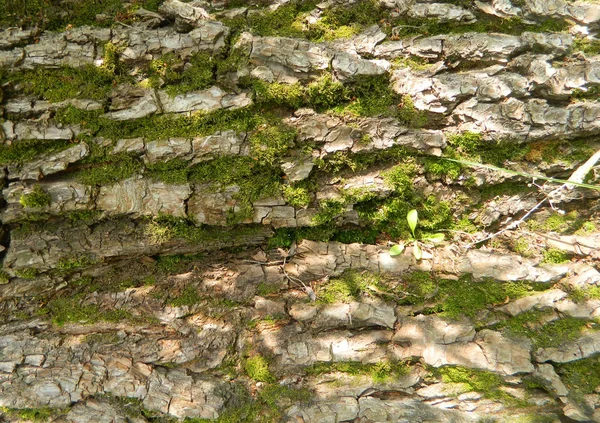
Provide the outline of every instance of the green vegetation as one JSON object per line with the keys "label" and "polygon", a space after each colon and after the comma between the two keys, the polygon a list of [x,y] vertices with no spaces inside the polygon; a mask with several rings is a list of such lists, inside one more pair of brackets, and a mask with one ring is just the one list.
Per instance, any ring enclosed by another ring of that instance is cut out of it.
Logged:
{"label": "green vegetation", "polygon": [[111,185],[117,182],[128,178],[140,172],[142,165],[139,160],[128,154],[119,154],[109,157],[105,157],[89,158],[89,160],[82,160],[87,166],[74,173],[75,177],[83,184],[97,186]]}
{"label": "green vegetation", "polygon": [[65,270],[71,270],[84,267],[90,266],[96,263],[95,259],[89,256],[85,255],[79,255],[75,256],[69,257],[64,257],[60,259],[56,266],[58,269]]}
{"label": "green vegetation", "polygon": [[[422,256],[422,250],[419,244],[423,241],[433,243],[438,243],[443,242],[445,236],[443,233],[429,234],[425,234],[417,238],[415,232],[418,222],[418,213],[416,209],[412,209],[407,214],[407,222],[411,231],[412,236],[410,239],[412,246],[412,252],[414,257],[418,260],[420,260]],[[389,250],[390,256],[396,256],[401,254],[405,248],[405,244],[396,244]]]}
{"label": "green vegetation", "polygon": [[569,296],[573,301],[577,302],[581,302],[587,300],[596,300],[600,299],[600,286],[590,286],[585,288],[579,289],[573,289],[570,293],[569,291]]}
{"label": "green vegetation", "polygon": [[547,321],[551,316],[550,312],[533,310],[520,314],[505,321],[497,325],[498,329],[502,329],[508,334],[514,336],[525,336],[531,340],[536,348],[543,348],[556,347],[566,342],[572,341],[582,335],[588,326],[590,322],[586,320],[568,317]]}
{"label": "green vegetation", "polygon": [[310,188],[307,182],[303,181],[302,182],[296,183],[292,185],[282,185],[282,193],[286,202],[290,205],[294,207],[301,208],[308,206],[310,202]]}
{"label": "green vegetation", "polygon": [[96,26],[109,27],[115,22],[130,24],[138,19],[133,13],[137,8],[142,7],[148,10],[156,11],[163,0],[135,0],[129,3],[124,3],[120,0],[104,0],[100,1],[88,0],[78,2],[76,7],[61,7],[60,0],[0,0],[0,9],[4,12],[0,17],[0,27],[32,27],[36,26],[41,30],[64,30],[71,26],[92,25]]}
{"label": "green vegetation", "polygon": [[269,365],[267,361],[263,356],[259,355],[254,355],[245,360],[244,366],[244,370],[247,375],[253,380],[257,382],[274,382],[275,378],[271,373],[269,369]]}
{"label": "green vegetation", "polygon": [[63,150],[73,145],[73,144],[67,141],[59,141],[51,140],[47,141],[39,140],[22,140],[9,145],[4,144],[0,145],[0,165],[25,163],[43,154],[49,154]]}
{"label": "green vegetation", "polygon": [[105,321],[115,323],[123,320],[132,318],[131,313],[125,310],[120,309],[110,310],[105,310],[94,304],[84,305],[83,302],[84,298],[81,294],[69,297],[57,298],[49,301],[44,307],[40,308],[39,313],[43,315],[47,314],[55,325],[60,327],[68,323],[91,324],[101,321]]}
{"label": "green vegetation", "polygon": [[398,362],[382,361],[377,363],[366,364],[358,362],[319,362],[305,369],[305,372],[309,375],[318,375],[337,372],[344,373],[355,376],[368,375],[376,383],[382,383],[392,379],[396,379],[410,374],[410,368],[408,364],[403,362]]}
{"label": "green vegetation", "polygon": [[227,409],[216,420],[202,419],[186,419],[185,423],[238,423],[242,422],[246,423],[277,423],[283,421],[283,410],[293,404],[307,402],[312,398],[311,393],[305,389],[296,389],[286,386],[273,383],[268,384],[258,391],[256,397],[252,398],[245,388],[240,385],[234,385],[235,391],[233,395],[236,401],[231,401]]}
{"label": "green vegetation", "polygon": [[516,398],[499,389],[506,384],[502,377],[495,373],[486,371],[471,369],[464,367],[455,367],[445,366],[437,369],[431,369],[434,375],[441,378],[443,382],[461,384],[465,387],[465,392],[470,392],[472,391],[481,393],[485,398],[496,399],[514,406],[528,406],[527,402]]}
{"label": "green vegetation", "polygon": [[596,356],[575,361],[569,363],[556,365],[556,369],[562,380],[566,385],[570,387],[570,391],[576,395],[594,394],[600,386],[600,356]]}
{"label": "green vegetation", "polygon": [[111,90],[114,76],[102,68],[90,65],[79,68],[64,67],[60,69],[50,69],[38,68],[17,73],[11,75],[11,81],[22,84],[24,93],[40,97],[52,102],[58,102],[74,98],[90,99],[100,101],[105,101]]}
{"label": "green vegetation", "polygon": [[317,289],[317,300],[321,303],[330,303],[358,301],[366,294],[380,291],[383,287],[382,276],[368,272],[346,271],[339,277],[330,279]]}
{"label": "green vegetation", "polygon": [[596,39],[592,39],[585,37],[587,38],[576,38],[573,43],[573,51],[580,51],[590,55],[595,55],[600,54],[600,40]]}
{"label": "green vegetation", "polygon": [[34,268],[25,268],[27,269],[23,269],[15,270],[16,277],[17,276],[26,279],[34,279],[38,274],[38,270]]}
{"label": "green vegetation", "polygon": [[551,248],[543,251],[543,258],[542,263],[559,264],[564,263],[569,261],[572,255],[569,253],[555,248]]}
{"label": "green vegetation", "polygon": [[296,135],[296,130],[286,125],[280,124],[261,127],[249,136],[249,141],[252,158],[262,165],[275,166],[279,164],[280,160],[287,152],[289,148],[293,145]]}
{"label": "green vegetation", "polygon": [[549,289],[547,285],[524,282],[502,282],[486,279],[479,281],[473,281],[470,275],[465,275],[456,280],[440,279],[427,272],[412,272],[403,276],[402,281],[394,288],[390,286],[389,291],[401,297],[396,302],[402,305],[415,304],[413,305],[427,304],[426,314],[438,313],[451,318],[456,318],[461,316],[476,317],[478,312],[504,303],[507,299],[514,300],[534,293],[539,290]]}
{"label": "green vegetation", "polygon": [[179,58],[173,53],[169,53],[158,59],[152,61],[149,66],[149,71],[150,85],[156,88],[162,86],[162,83],[166,84],[167,93],[172,96],[192,91],[205,89],[210,87],[216,83],[216,69],[218,58],[207,53],[197,53],[193,55],[186,61]]}
{"label": "green vegetation", "polygon": [[30,193],[25,194],[21,195],[19,201],[22,206],[28,208],[42,208],[49,205],[51,201],[51,196],[38,185],[36,185]]}
{"label": "green vegetation", "polygon": [[554,212],[550,214],[540,213],[535,215],[533,219],[528,220],[526,224],[528,229],[532,231],[547,232],[555,232],[561,234],[572,234],[582,229],[586,223],[586,220],[581,217],[578,211],[575,210],[565,214]]}
{"label": "green vegetation", "polygon": [[[498,142],[484,141],[480,133],[466,132],[461,134],[454,134],[447,137],[448,146],[444,149],[444,157],[452,159],[463,160],[500,166],[507,160],[519,160],[525,158],[530,151],[530,147],[524,144],[518,144],[505,140]],[[431,157],[424,160],[424,165],[425,171],[433,175],[440,176],[446,176],[452,179],[458,178],[464,169],[463,165],[440,158]]]}
{"label": "green vegetation", "polygon": [[198,292],[198,289],[194,286],[190,285],[185,287],[181,293],[177,296],[169,300],[169,305],[176,307],[188,306],[192,306],[200,302],[202,298],[201,297]]}
{"label": "green vegetation", "polygon": [[55,417],[61,414],[65,414],[69,409],[55,408],[34,408],[14,409],[6,407],[0,407],[0,412],[5,413],[9,415],[17,417],[23,420],[35,422],[47,422],[50,418]]}

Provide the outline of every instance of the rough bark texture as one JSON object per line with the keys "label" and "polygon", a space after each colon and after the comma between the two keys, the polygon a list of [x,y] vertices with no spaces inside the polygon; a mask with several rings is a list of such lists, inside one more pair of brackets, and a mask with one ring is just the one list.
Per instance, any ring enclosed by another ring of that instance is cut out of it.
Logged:
{"label": "rough bark texture", "polygon": [[[600,148],[600,40],[600,4],[595,1],[535,0],[430,1],[424,0],[241,1],[155,1],[76,6],[45,0],[24,8],[0,1],[7,12],[0,22],[0,164],[2,168],[0,310],[0,421],[107,422],[539,422],[600,422],[600,243],[598,190],[546,183],[526,174],[565,180]],[[449,158],[501,167],[512,172],[462,165]],[[408,228],[407,213],[414,208],[420,216],[416,230]],[[435,245],[426,239],[434,233],[444,233],[444,243]],[[591,169],[584,182],[597,185],[597,169]],[[407,244],[402,254],[390,256],[391,245]]]}

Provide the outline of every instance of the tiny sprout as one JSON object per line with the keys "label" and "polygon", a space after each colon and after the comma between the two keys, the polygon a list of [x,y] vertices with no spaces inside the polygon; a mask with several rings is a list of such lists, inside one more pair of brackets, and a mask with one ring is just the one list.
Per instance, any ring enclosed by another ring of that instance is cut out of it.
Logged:
{"label": "tiny sprout", "polygon": [[[417,210],[413,209],[407,213],[407,222],[411,231],[412,235],[410,242],[412,243],[412,253],[416,260],[421,260],[425,255],[425,258],[430,257],[430,254],[424,254],[420,244],[431,243],[435,244],[443,242],[445,237],[443,233],[428,234],[421,236],[418,240],[415,232],[418,224],[418,214]],[[398,244],[391,247],[389,251],[390,256],[396,256],[402,254],[406,248],[405,244]]]}

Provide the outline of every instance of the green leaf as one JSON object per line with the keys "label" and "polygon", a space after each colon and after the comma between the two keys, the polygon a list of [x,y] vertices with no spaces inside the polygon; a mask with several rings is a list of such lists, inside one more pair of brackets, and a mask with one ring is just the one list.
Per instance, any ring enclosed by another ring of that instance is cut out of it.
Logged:
{"label": "green leaf", "polygon": [[416,260],[420,260],[422,257],[422,251],[420,247],[419,247],[417,243],[415,243],[413,247],[413,254]]}
{"label": "green leaf", "polygon": [[428,235],[422,238],[424,241],[428,241],[434,243],[440,243],[444,241],[445,237],[446,236],[442,233],[438,233],[434,234]]}
{"label": "green leaf", "polygon": [[395,256],[399,255],[403,252],[405,248],[404,244],[400,244],[392,246],[389,251],[390,256]]}
{"label": "green leaf", "polygon": [[418,214],[416,209],[413,209],[408,212],[407,217],[408,224],[414,237],[415,235],[415,231],[418,221]]}

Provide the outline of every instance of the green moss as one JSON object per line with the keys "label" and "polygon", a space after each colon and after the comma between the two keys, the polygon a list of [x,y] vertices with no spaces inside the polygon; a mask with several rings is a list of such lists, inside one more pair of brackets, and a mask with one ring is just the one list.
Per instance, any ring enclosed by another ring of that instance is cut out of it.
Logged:
{"label": "green moss", "polygon": [[160,3],[155,0],[137,1],[126,4],[119,0],[111,0],[93,1],[89,0],[78,2],[76,7],[62,8],[59,0],[0,0],[0,10],[5,11],[0,18],[0,27],[8,26],[27,27],[35,26],[42,30],[63,30],[70,26],[77,26],[88,25],[109,27],[116,21],[126,23],[130,23],[136,19],[132,13],[135,7],[143,6],[154,7]]}
{"label": "green moss", "polygon": [[529,230],[534,231],[555,232],[561,234],[571,234],[579,230],[584,225],[585,220],[581,218],[577,211],[573,211],[566,214],[562,214],[554,212],[549,215],[540,214],[529,220],[526,224]]}
{"label": "green moss", "polygon": [[191,168],[189,179],[193,182],[206,183],[213,183],[212,189],[217,190],[228,186],[237,185],[240,189],[234,197],[237,201],[238,212],[229,214],[229,223],[236,223],[252,216],[252,202],[262,198],[278,195],[281,190],[281,170],[266,166],[250,157],[221,157],[208,162],[204,162]]}
{"label": "green moss", "polygon": [[169,305],[176,307],[188,306],[192,306],[200,302],[201,298],[196,287],[192,286],[186,286],[184,290],[176,297],[169,300]]}
{"label": "green moss", "polygon": [[405,376],[410,373],[410,368],[407,363],[399,362],[393,362],[385,360],[377,363],[365,364],[358,362],[318,362],[304,370],[308,375],[313,376],[337,372],[357,376],[365,375],[370,376],[375,383],[380,383],[385,382],[391,379],[396,379],[400,377]]}
{"label": "green moss", "polygon": [[141,171],[142,166],[138,159],[128,154],[120,154],[105,158],[106,161],[99,160],[95,163],[91,163],[86,168],[74,173],[75,176],[82,184],[98,186],[110,185],[122,180],[129,178]]}
{"label": "green moss", "polygon": [[593,85],[584,90],[580,89],[574,89],[572,93],[572,98],[576,100],[600,100],[600,85]]}
{"label": "green moss", "polygon": [[543,251],[543,258],[542,263],[559,264],[564,263],[570,261],[571,255],[570,253],[555,248],[551,248]]}
{"label": "green moss", "polygon": [[200,90],[208,88],[216,83],[216,77],[217,57],[207,53],[196,53],[190,57],[187,61],[183,61],[172,54],[164,56],[151,62],[150,67],[150,75],[151,81],[160,77],[166,84],[166,90],[169,95],[174,96],[192,91]]}
{"label": "green moss", "polygon": [[591,55],[595,55],[600,54],[600,40],[596,39],[584,38],[576,38],[573,42],[573,50],[577,51],[581,51],[587,54]]}
{"label": "green moss", "polygon": [[600,356],[596,356],[575,361],[569,363],[556,365],[556,370],[565,384],[570,387],[570,391],[579,395],[594,394],[600,385]]}
{"label": "green moss", "polygon": [[93,324],[99,321],[118,322],[132,317],[128,311],[119,309],[111,310],[104,310],[94,304],[84,305],[83,302],[84,299],[82,295],[76,295],[74,296],[54,299],[48,302],[44,307],[39,310],[39,314],[47,314],[55,325],[60,327],[68,323]]}
{"label": "green moss", "polygon": [[421,57],[417,56],[411,56],[405,57],[398,57],[391,62],[394,67],[406,68],[407,67],[413,70],[418,71],[423,71],[429,69],[432,65],[425,59]]}
{"label": "green moss", "polygon": [[74,98],[89,99],[103,101],[107,98],[112,88],[112,84],[116,81],[113,75],[102,68],[91,65],[87,65],[80,68],[65,67],[60,69],[45,69],[39,68],[12,74],[11,81],[20,83],[25,94],[34,95],[52,102],[58,102]]}
{"label": "green moss", "polygon": [[296,130],[289,126],[282,124],[278,125],[271,125],[260,128],[249,136],[250,153],[255,160],[261,165],[275,166],[280,164],[280,160],[287,152],[289,148],[293,145],[296,135]]}
{"label": "green moss", "polygon": [[96,260],[89,256],[85,255],[76,255],[78,256],[67,257],[61,258],[58,262],[56,266],[58,269],[65,270],[71,270],[85,267],[90,266],[96,263]]}
{"label": "green moss", "polygon": [[26,421],[39,422],[44,422],[48,421],[52,417],[56,418],[58,415],[65,414],[69,409],[53,408],[34,408],[14,409],[6,407],[0,407],[0,411],[9,415],[14,416]]}
{"label": "green moss", "polygon": [[532,310],[515,316],[501,323],[497,326],[509,335],[516,336],[525,336],[531,340],[536,348],[544,348],[557,347],[566,342],[574,340],[583,334],[589,322],[586,320],[569,317],[553,320],[547,323],[544,323],[552,312]]}
{"label": "green moss", "polygon": [[321,303],[329,304],[333,303],[358,301],[363,294],[370,292],[382,286],[382,280],[379,275],[365,272],[351,271],[346,271],[339,277],[329,279],[324,285],[320,286],[317,292],[317,300]]}
{"label": "green moss", "polygon": [[254,80],[252,84],[254,91],[256,101],[260,104],[265,104],[279,106],[284,106],[292,108],[298,108],[305,104],[306,104],[305,95],[305,90],[302,84],[298,83],[293,84],[277,83],[279,82],[269,83],[259,80]]}
{"label": "green moss", "polygon": [[43,154],[48,154],[61,151],[73,145],[73,144],[68,141],[61,140],[57,141],[53,140],[49,141],[33,140],[22,140],[9,145],[4,144],[0,146],[0,164],[4,165],[9,164],[18,164],[27,162],[32,160]]}
{"label": "green moss", "polygon": [[579,289],[573,289],[570,293],[569,291],[569,296],[572,300],[576,302],[580,302],[588,300],[600,300],[600,286],[590,286],[585,288]]}
{"label": "green moss", "polygon": [[10,275],[6,272],[2,270],[0,270],[0,284],[5,284],[9,282],[10,280]]}
{"label": "green moss", "polygon": [[19,201],[22,206],[28,208],[42,208],[49,205],[51,201],[51,196],[39,186],[35,186],[33,190],[30,193],[21,195]]}
{"label": "green moss", "polygon": [[280,285],[276,284],[269,284],[264,282],[260,282],[257,287],[257,295],[262,296],[266,296],[279,292],[280,289]]}
{"label": "green moss", "polygon": [[414,162],[408,159],[382,174],[384,180],[389,187],[393,189],[396,194],[403,197],[412,193],[414,178],[416,174],[417,168]]}
{"label": "green moss", "polygon": [[26,279],[34,279],[38,274],[38,270],[33,268],[25,268],[27,269],[23,269],[15,270],[16,277],[17,276]]}
{"label": "green moss", "polygon": [[254,355],[246,360],[244,364],[244,370],[247,375],[253,380],[257,382],[273,382],[275,379],[271,373],[269,369],[269,365],[267,361],[263,356],[259,355]]}
{"label": "green moss", "polygon": [[282,185],[282,192],[286,203],[294,207],[303,208],[308,206],[311,198],[309,188],[305,185],[307,184],[298,183],[291,185]]}
{"label": "green moss", "polygon": [[332,222],[335,218],[340,216],[345,210],[345,206],[344,202],[336,200],[323,200],[319,205],[319,209],[317,213],[312,217],[312,223],[315,225],[324,225]]}
{"label": "green moss", "polygon": [[506,384],[502,377],[495,373],[486,371],[471,369],[464,367],[453,367],[445,366],[433,370],[434,375],[441,377],[442,381],[446,383],[454,383],[463,384],[467,391],[472,391],[479,392],[486,398],[499,400],[505,403],[515,406],[528,406],[527,402],[516,398],[499,389]]}
{"label": "green moss", "polygon": [[146,164],[144,174],[149,176],[152,179],[156,181],[161,181],[168,184],[183,184],[187,183],[190,163],[180,159],[173,159],[165,162],[159,162],[152,164]]}
{"label": "green moss", "polygon": [[[455,281],[442,279],[437,281],[439,287],[437,293],[430,301],[438,302],[430,311],[454,318],[464,315],[470,317],[475,317],[479,311],[498,305],[503,304],[507,298],[511,299],[517,299],[534,293],[534,290],[548,288],[545,286],[539,286],[531,283],[523,282],[501,282],[488,279],[479,282],[473,281],[469,275],[465,275]],[[428,293],[421,296],[426,297],[432,294]]]}

